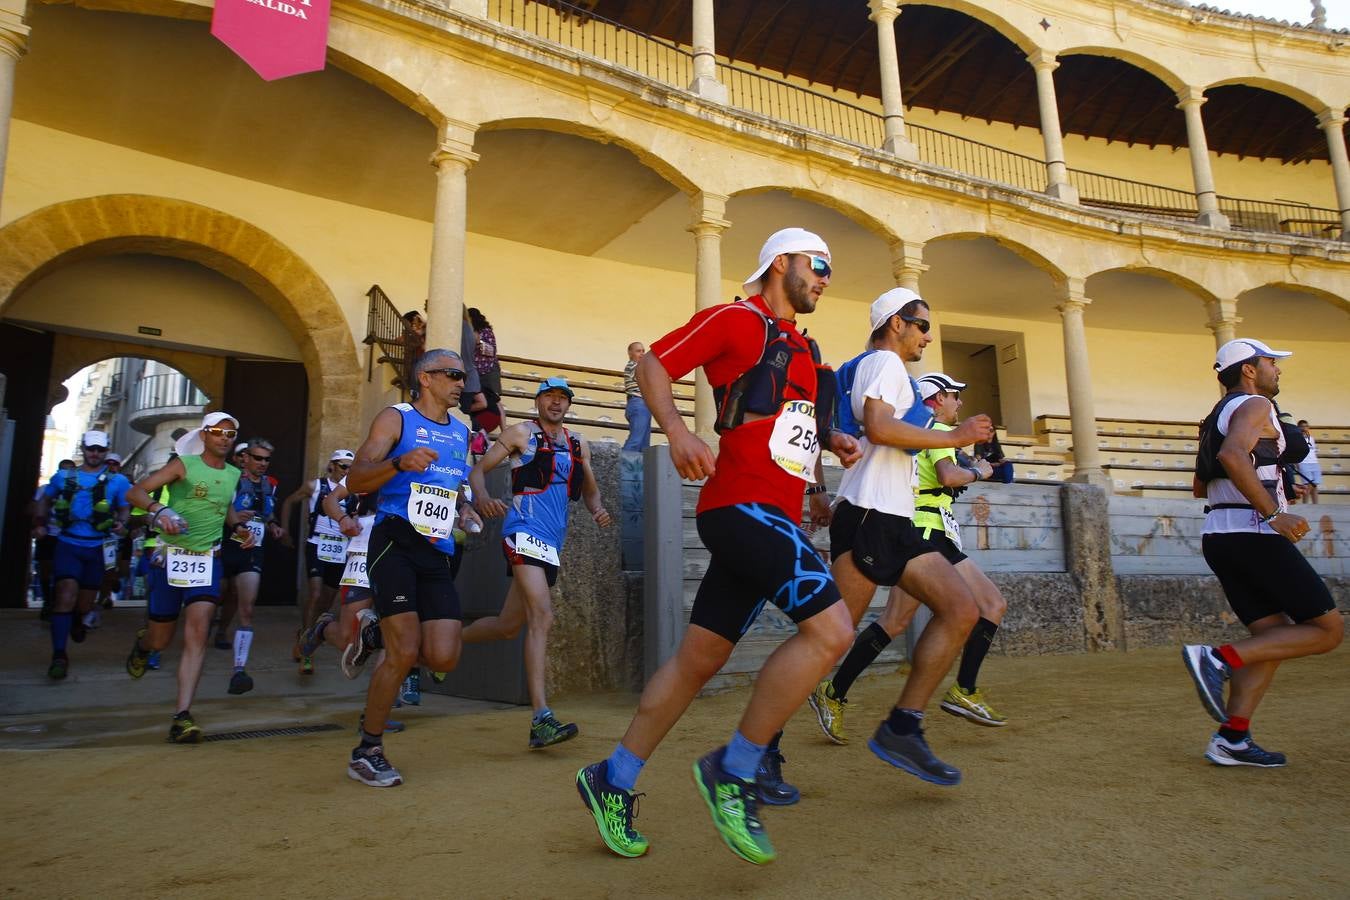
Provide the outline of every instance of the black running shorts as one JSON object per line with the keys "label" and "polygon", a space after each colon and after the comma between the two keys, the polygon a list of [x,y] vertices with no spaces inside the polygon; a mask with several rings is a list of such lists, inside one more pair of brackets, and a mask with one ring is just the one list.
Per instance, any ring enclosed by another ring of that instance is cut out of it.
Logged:
{"label": "black running shorts", "polygon": [[924,540],[928,543],[950,563],[954,566],[967,559],[967,555],[955,545],[944,531],[939,529],[924,529],[927,533]]}
{"label": "black running shorts", "polygon": [[1270,616],[1284,613],[1295,623],[1306,622],[1336,609],[1335,603],[1325,582],[1294,544],[1283,536],[1240,532],[1236,533],[1207,534],[1202,537],[1202,549],[1206,562],[1218,578],[1232,610],[1245,625]]}
{"label": "black running shorts", "polygon": [[889,587],[897,584],[910,560],[928,553],[941,552],[932,543],[925,541],[911,519],[855,506],[842,499],[835,508],[830,528],[831,558],[838,559],[844,552],[851,552],[853,562],[862,574],[875,584]]}
{"label": "black running shorts", "polygon": [[451,569],[451,557],[436,549],[403,518],[389,516],[374,525],[369,540],[367,572],[374,596],[374,609],[383,618],[416,611],[420,621],[447,619],[462,620],[461,608]]}
{"label": "black running shorts", "polygon": [[696,518],[699,536],[712,557],[693,604],[689,623],[703,627],[735,644],[750,628],[766,601],[773,603],[796,624],[813,617],[841,598],[827,566],[798,525],[772,506],[752,503],[707,510]]}
{"label": "black running shorts", "polygon": [[345,562],[329,562],[318,558],[318,545],[311,542],[306,542],[304,551],[308,578],[321,578],[323,586],[335,589],[339,588],[342,576],[345,569]]}

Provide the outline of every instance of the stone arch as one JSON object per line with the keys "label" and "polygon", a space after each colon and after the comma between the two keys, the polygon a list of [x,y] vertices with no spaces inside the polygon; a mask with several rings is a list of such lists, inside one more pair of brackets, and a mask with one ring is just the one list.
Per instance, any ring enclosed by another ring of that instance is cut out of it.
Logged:
{"label": "stone arch", "polygon": [[1002,234],[995,232],[951,232],[933,236],[925,244],[930,245],[941,242],[961,240],[988,239],[1014,254],[1048,276],[1057,288],[1065,285],[1070,275],[1038,249]]}
{"label": "stone arch", "polygon": [[1271,280],[1252,287],[1238,294],[1239,310],[1241,309],[1241,301],[1248,294],[1262,288],[1276,288],[1310,296],[1318,299],[1350,315],[1350,298],[1327,289],[1312,285],[1280,280]]}
{"label": "stone arch", "polygon": [[304,260],[270,234],[245,221],[213,209],[185,201],[148,195],[118,194],[69,200],[36,210],[0,228],[0,315],[25,289],[51,271],[79,259],[133,252],[175,257],[195,262],[234,280],[260,298],[289,331],[300,350],[309,381],[309,404],[306,432],[309,461],[318,462],[327,447],[350,445],[359,438],[359,391],[361,369],[350,328],[331,290]]}
{"label": "stone arch", "polygon": [[1075,55],[1098,56],[1115,59],[1146,72],[1155,77],[1180,97],[1186,88],[1186,80],[1157,61],[1142,54],[1121,48],[1096,45],[1081,45],[1066,48],[1056,51],[1056,57],[1061,60],[1067,56]]}
{"label": "stone arch", "polygon": [[1291,84],[1253,75],[1241,75],[1219,80],[1205,85],[1205,93],[1214,88],[1237,85],[1261,89],[1290,99],[1307,108],[1311,115],[1315,115],[1329,108],[1334,108],[1334,104],[1327,102],[1318,96]]}
{"label": "stone arch", "polygon": [[900,4],[902,8],[909,6],[931,6],[941,9],[949,9],[963,14],[987,25],[1014,44],[1026,54],[1030,55],[1041,46],[1030,35],[986,7],[968,0],[944,0],[940,3],[929,0],[901,0]]}
{"label": "stone arch", "polygon": [[1096,271],[1086,276],[1085,281],[1097,276],[1115,272],[1126,272],[1131,274],[1155,277],[1167,282],[1195,296],[1203,304],[1220,298],[1209,289],[1187,277],[1176,272],[1154,266],[1129,264],[1129,265],[1114,266]]}
{"label": "stone arch", "polygon": [[888,225],[862,208],[842,199],[834,194],[811,188],[781,184],[766,184],[735,189],[730,193],[730,197],[754,195],[780,191],[792,197],[813,203],[838,213],[890,245],[901,239]]}

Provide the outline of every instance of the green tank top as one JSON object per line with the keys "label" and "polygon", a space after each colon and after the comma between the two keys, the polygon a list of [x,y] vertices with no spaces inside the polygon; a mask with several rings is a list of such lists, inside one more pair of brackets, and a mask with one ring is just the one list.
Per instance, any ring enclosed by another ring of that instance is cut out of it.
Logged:
{"label": "green tank top", "polygon": [[[955,448],[921,450],[917,457],[918,488],[916,492],[916,509],[913,524],[923,532],[925,539],[929,536],[930,530],[943,531],[944,527],[939,510],[951,508],[955,498],[946,493],[940,494],[922,493],[922,491],[943,488],[937,474],[937,463],[943,459],[956,460]],[[936,430],[951,431],[953,427],[935,421],[931,427]]]}
{"label": "green tank top", "polygon": [[200,456],[180,457],[186,471],[186,478],[173,482],[169,486],[169,506],[190,524],[186,534],[172,536],[165,534],[158,535],[163,542],[197,552],[207,551],[219,543],[227,514],[241,473],[239,469],[228,463],[221,469],[215,469],[203,462]]}

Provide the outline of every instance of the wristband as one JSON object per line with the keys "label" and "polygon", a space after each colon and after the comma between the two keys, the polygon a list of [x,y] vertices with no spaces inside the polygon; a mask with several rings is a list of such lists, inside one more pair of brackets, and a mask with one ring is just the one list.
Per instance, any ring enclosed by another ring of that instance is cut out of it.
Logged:
{"label": "wristband", "polygon": [[827,492],[827,486],[823,484],[813,485],[808,487],[805,492],[809,496],[823,494]]}
{"label": "wristband", "polygon": [[1268,524],[1276,517],[1281,514],[1281,510],[1277,509],[1268,515],[1260,518],[1260,524]]}
{"label": "wristband", "polygon": [[397,472],[401,473],[403,471],[401,467],[401,454],[391,458],[390,457],[390,461]]}

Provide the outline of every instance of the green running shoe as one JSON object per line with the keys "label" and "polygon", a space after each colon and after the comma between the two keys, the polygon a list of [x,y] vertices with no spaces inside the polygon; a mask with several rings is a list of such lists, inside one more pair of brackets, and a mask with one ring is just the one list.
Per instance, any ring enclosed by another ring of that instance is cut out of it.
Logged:
{"label": "green running shoe", "polygon": [[643,795],[612,786],[607,779],[607,762],[603,760],[579,770],[575,779],[578,792],[594,819],[602,839],[609,848],[621,856],[633,858],[644,855],[649,846],[647,839],[632,827],[638,809],[637,798]]}
{"label": "green running shoe", "polygon": [[168,742],[183,744],[192,744],[201,743],[204,739],[204,733],[188,712],[174,718],[168,737]]}
{"label": "green running shoe", "polygon": [[146,672],[150,654],[141,648],[140,641],[147,634],[147,630],[144,626],[137,630],[133,646],[126,660],[126,669],[131,678],[140,679]]}
{"label": "green running shoe", "polygon": [[532,722],[529,737],[529,749],[540,749],[570,740],[578,734],[579,730],[575,724],[571,723],[563,724],[550,713],[541,720]]}
{"label": "green running shoe", "polygon": [[777,857],[757,814],[758,800],[755,782],[743,782],[727,774],[721,766],[725,750],[724,746],[700,758],[693,766],[694,780],[709,809],[714,824],[725,843],[738,856],[757,865],[767,864]]}

